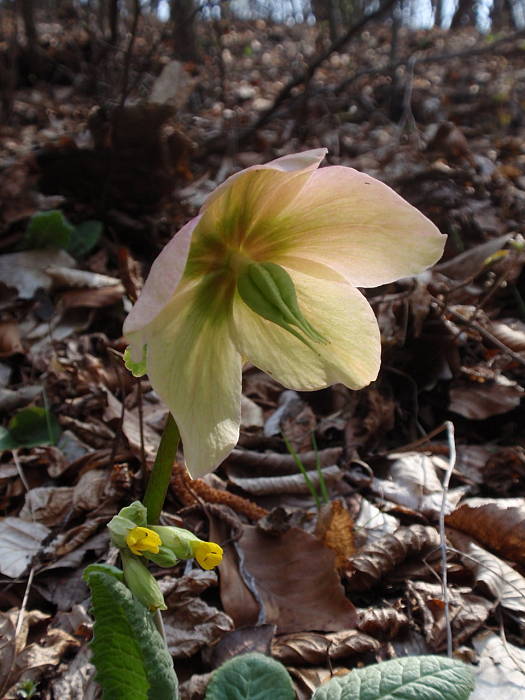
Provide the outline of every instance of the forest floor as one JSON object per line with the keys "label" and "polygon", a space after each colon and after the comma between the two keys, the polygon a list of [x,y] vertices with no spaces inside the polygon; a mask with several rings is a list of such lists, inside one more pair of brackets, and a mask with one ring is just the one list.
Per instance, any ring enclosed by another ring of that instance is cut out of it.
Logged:
{"label": "forest floor", "polygon": [[[242,431],[238,447],[215,473],[191,483],[177,464],[163,518],[224,545],[226,556],[217,571],[202,571],[193,562],[156,573],[170,608],[164,617],[168,643],[186,700],[201,699],[212,670],[243,650],[260,650],[287,665],[301,700],[334,674],[396,656],[446,652],[449,625],[455,656],[473,665],[477,680],[474,700],[493,699],[494,685],[506,700],[525,696],[525,239],[525,38],[502,39],[470,31],[402,31],[393,57],[389,27],[368,27],[339,52],[332,52],[306,84],[300,81],[274,110],[275,97],[326,47],[315,28],[258,22],[208,25],[203,64],[171,62],[169,42],[157,22],[143,22],[133,43],[126,37],[119,54],[74,24],[42,24],[39,67],[29,75],[25,54],[18,55],[19,74],[8,99],[9,122],[0,126],[0,411],[2,422],[0,469],[0,695],[62,700],[99,697],[87,648],[93,629],[82,571],[92,561],[116,561],[105,525],[120,507],[141,496],[167,413],[146,380],[137,381],[122,367],[122,324],[161,245],[195,213],[211,190],[236,170],[292,152],[327,146],[327,163],[354,167],[381,179],[429,216],[449,239],[442,262],[420,276],[366,292],[383,332],[383,363],[378,381],[357,393],[339,385],[314,393],[289,392],[251,365],[244,371]],[[318,456],[331,499],[317,508],[281,436],[285,435],[316,482]],[[443,603],[441,553],[446,544],[449,613]],[[61,210],[50,227],[34,222],[46,210]],[[439,517],[445,513],[446,543],[440,538]]]}

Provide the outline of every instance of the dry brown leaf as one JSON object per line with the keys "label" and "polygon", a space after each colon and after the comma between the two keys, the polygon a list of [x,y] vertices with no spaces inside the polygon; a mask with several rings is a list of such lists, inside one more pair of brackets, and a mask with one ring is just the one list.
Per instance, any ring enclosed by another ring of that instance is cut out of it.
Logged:
{"label": "dry brown leaf", "polygon": [[[441,508],[443,491],[441,482],[437,475],[437,467],[446,468],[448,463],[437,455],[430,456],[423,453],[413,452],[408,452],[393,456],[394,460],[389,469],[389,479],[382,479],[374,478],[371,485],[373,492],[382,498],[386,499],[429,517],[437,518]],[[464,489],[460,487],[456,489],[450,489],[447,494],[447,511],[451,510],[464,494]]]}
{"label": "dry brown leaf", "polygon": [[[242,468],[248,470],[252,476],[261,475],[297,474],[297,466],[292,455],[272,452],[266,452],[262,453],[249,450],[234,449],[224,463],[229,477],[232,472],[231,467]],[[301,459],[306,469],[314,469],[318,456],[322,467],[336,464],[343,452],[343,447],[321,449],[318,453],[312,451],[301,454]],[[235,474],[239,473],[236,468]]]}
{"label": "dry brown leaf", "polygon": [[50,267],[59,265],[69,269],[76,265],[75,260],[63,250],[53,250],[49,249],[17,252],[0,256],[0,278],[5,286],[16,288],[20,299],[32,299],[38,287],[47,291],[51,290],[52,279],[48,271]]}
{"label": "dry brown leaf", "polygon": [[6,358],[18,353],[23,353],[24,349],[21,340],[20,331],[16,321],[9,320],[0,322],[0,358]]}
{"label": "dry brown leaf", "polygon": [[354,530],[354,523],[350,514],[341,501],[335,500],[322,506],[319,512],[317,525],[315,534],[322,540],[325,545],[336,553],[336,568],[340,569],[344,566],[346,559],[355,553]]}
{"label": "dry brown leaf", "polygon": [[500,558],[490,553],[476,543],[468,536],[450,528],[447,531],[447,536],[458,551],[466,556],[461,557],[464,566],[472,572],[477,582],[482,582],[503,607],[523,613],[525,609],[525,578]]}
{"label": "dry brown leaf", "polygon": [[380,580],[401,563],[412,557],[416,557],[420,560],[438,548],[440,541],[438,532],[435,528],[418,525],[407,527],[401,527],[392,535],[387,535],[366,545],[356,554],[349,559],[345,574],[347,587],[352,591],[362,591],[367,590],[377,584]]}
{"label": "dry brown leaf", "polygon": [[473,668],[475,675],[475,688],[469,700],[494,700],[495,694],[506,700],[523,700],[525,684],[525,651],[521,648],[514,645],[492,632],[488,631],[480,634],[473,640],[474,647],[480,656],[478,666]]}
{"label": "dry brown leaf", "polygon": [[297,700],[310,700],[312,695],[319,686],[328,681],[334,676],[343,676],[350,672],[351,669],[344,667],[335,667],[331,668],[321,667],[306,667],[301,668],[289,667],[287,669],[293,679],[297,695]]}
{"label": "dry brown leaf", "polygon": [[[300,494],[309,494],[310,491],[302,473],[292,474],[293,475],[247,478],[242,478],[230,475],[229,479],[232,483],[240,488],[247,493],[254,495],[283,494],[281,493]],[[332,465],[321,469],[327,486],[334,484],[342,478],[342,472],[338,466]],[[320,481],[318,472],[315,470],[306,472],[309,478],[315,487],[319,486]]]}
{"label": "dry brown leaf", "polygon": [[[422,617],[424,635],[430,649],[435,652],[442,652],[446,650],[447,642],[447,631],[445,611],[445,607],[442,597],[442,589],[440,584],[407,581],[409,595],[417,602],[417,606]],[[467,641],[483,625],[494,606],[490,601],[467,591],[462,591],[449,587],[449,596],[450,616],[453,640],[456,647]],[[413,613],[416,609],[416,605],[412,604]]]}
{"label": "dry brown leaf", "polygon": [[93,308],[100,308],[114,304],[121,300],[124,292],[123,286],[119,284],[117,285],[83,289],[75,289],[64,292],[61,296],[57,304],[57,310],[63,311],[70,308],[86,307]]}
{"label": "dry brown leaf", "polygon": [[256,652],[271,656],[271,645],[276,629],[274,625],[257,625],[233,630],[224,635],[220,641],[206,655],[206,659],[213,668],[217,668],[225,662],[241,654],[246,653]]}
{"label": "dry brown leaf", "polygon": [[446,524],[472,537],[477,541],[505,558],[525,566],[525,498],[505,499],[501,498],[497,499],[472,498],[464,501],[446,518]]}
{"label": "dry brown leaf", "polygon": [[41,523],[47,526],[52,527],[60,523],[71,510],[73,506],[72,501],[72,497],[74,490],[72,487],[38,487],[32,489],[26,493],[24,505],[19,514],[19,517],[29,522],[36,521]]}
{"label": "dry brown leaf", "polygon": [[449,396],[450,396],[449,409],[454,412],[466,418],[477,420],[483,420],[492,416],[502,414],[512,410],[518,406],[525,394],[523,388],[516,382],[500,374],[490,381],[476,382],[459,379],[451,382]]}
{"label": "dry brown leaf", "polygon": [[[261,608],[262,622],[276,624],[280,633],[302,632],[306,630],[337,631],[354,627],[356,618],[355,608],[345,595],[334,565],[335,555],[316,538],[297,528],[292,528],[278,538],[260,533],[255,527],[247,526],[237,544],[240,552],[243,570],[249,573],[252,588]],[[223,595],[224,589],[221,570],[221,595],[225,609],[235,620],[238,616],[239,601],[227,595]]]}
{"label": "dry brown leaf", "polygon": [[394,639],[408,627],[409,621],[406,615],[392,607],[372,607],[365,609],[360,609],[358,618],[357,629],[375,638],[382,639]]}
{"label": "dry brown leaf", "polygon": [[521,352],[525,351],[525,323],[517,319],[503,319],[499,321],[492,321],[489,328],[495,337],[512,350],[516,352]]}
{"label": "dry brown leaf", "polygon": [[29,523],[20,518],[8,517],[0,521],[0,572],[6,576],[16,578],[24,574],[28,568],[33,558],[40,550],[42,541],[50,534],[50,530],[44,525],[39,523]]}
{"label": "dry brown leaf", "polygon": [[275,639],[272,645],[272,656],[286,665],[325,664],[330,660],[341,659],[352,655],[377,652],[381,645],[377,640],[361,632],[354,630],[345,630],[327,634],[311,633],[306,632],[284,635]]}

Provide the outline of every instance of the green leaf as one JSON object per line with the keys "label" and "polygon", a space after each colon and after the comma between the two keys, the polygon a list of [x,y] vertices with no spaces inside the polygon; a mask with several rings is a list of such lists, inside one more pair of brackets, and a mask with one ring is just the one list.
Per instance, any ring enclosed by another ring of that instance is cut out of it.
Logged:
{"label": "green leaf", "polygon": [[131,373],[135,377],[139,377],[144,376],[147,372],[147,367],[146,363],[147,355],[147,347],[145,344],[143,347],[142,359],[138,362],[132,361],[130,350],[128,346],[125,350],[123,357],[125,366]]}
{"label": "green leaf", "polygon": [[74,227],[65,217],[63,213],[59,210],[51,210],[35,214],[30,220],[22,242],[23,249],[60,248],[68,249]]}
{"label": "green leaf", "polygon": [[146,608],[134,599],[129,589],[112,575],[91,566],[86,568],[83,575],[90,588],[95,619],[93,640],[91,644],[93,655],[92,659],[97,671],[96,679],[103,688],[102,700],[178,700],[178,684],[171,657]]}
{"label": "green leaf", "polygon": [[97,220],[89,220],[81,223],[75,227],[71,233],[71,237],[68,250],[74,257],[82,257],[91,251],[99,241],[103,231],[103,223]]}
{"label": "green leaf", "polygon": [[295,693],[291,679],[283,665],[269,657],[258,653],[249,653],[233,658],[222,665],[213,675],[206,692],[205,700],[269,700],[294,700]]}
{"label": "green leaf", "polygon": [[471,669],[461,662],[441,656],[418,656],[395,659],[355,670],[345,676],[334,678],[315,691],[311,700],[466,700],[474,689],[474,681]]}
{"label": "green leaf", "polygon": [[10,450],[22,447],[26,448],[44,445],[53,445],[57,443],[61,433],[60,427],[56,418],[51,412],[41,407],[33,406],[20,410],[10,421],[7,428],[0,428],[0,451],[9,449]]}

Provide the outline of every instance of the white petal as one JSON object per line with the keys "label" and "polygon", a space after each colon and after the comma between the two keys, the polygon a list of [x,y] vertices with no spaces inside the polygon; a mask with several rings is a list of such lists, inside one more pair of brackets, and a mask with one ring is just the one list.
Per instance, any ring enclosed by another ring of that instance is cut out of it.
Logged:
{"label": "white petal", "polygon": [[370,306],[362,294],[348,283],[324,279],[289,270],[295,284],[300,310],[315,329],[329,341],[327,345],[315,344],[314,351],[285,330],[255,314],[237,295],[234,302],[233,318],[234,338],[240,353],[254,364],[272,376],[286,387],[298,390],[311,390],[323,388],[339,381],[353,389],[361,388],[376,379],[380,363],[380,337],[377,322]]}
{"label": "white petal", "polygon": [[196,287],[192,286],[182,293],[178,293],[174,299],[155,320],[148,329],[147,337],[148,353],[147,361],[149,378],[154,389],[166,403],[179,427],[187,466],[193,477],[197,477],[213,470],[237,444],[240,421],[241,373],[241,358],[231,339],[227,317],[217,318],[205,315],[194,302]]}

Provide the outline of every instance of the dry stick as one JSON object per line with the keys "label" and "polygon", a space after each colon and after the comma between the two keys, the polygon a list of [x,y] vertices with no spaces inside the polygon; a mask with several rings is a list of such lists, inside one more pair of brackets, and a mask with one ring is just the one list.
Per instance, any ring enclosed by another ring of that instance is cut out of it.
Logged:
{"label": "dry stick", "polygon": [[35,567],[31,566],[23,598],[20,609],[18,614],[16,626],[15,631],[15,639],[19,634],[22,627],[25,611],[27,604],[28,598],[34,575],[34,568]]}
{"label": "dry stick", "polygon": [[137,34],[138,24],[141,13],[141,6],[139,0],[134,0],[134,12],[130,38],[126,51],[124,59],[124,65],[121,95],[119,106],[123,108],[129,93],[128,84],[132,53]]}
{"label": "dry stick", "polygon": [[447,498],[450,480],[456,461],[456,450],[454,438],[454,424],[450,421],[446,421],[447,435],[449,450],[449,456],[448,465],[443,484],[443,492],[440,512],[439,517],[439,524],[441,559],[442,594],[443,598],[447,639],[447,655],[452,658],[452,636],[448,590],[447,571],[447,549],[445,527],[445,513],[447,502]]}

